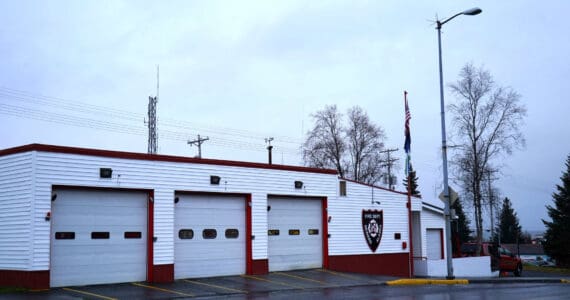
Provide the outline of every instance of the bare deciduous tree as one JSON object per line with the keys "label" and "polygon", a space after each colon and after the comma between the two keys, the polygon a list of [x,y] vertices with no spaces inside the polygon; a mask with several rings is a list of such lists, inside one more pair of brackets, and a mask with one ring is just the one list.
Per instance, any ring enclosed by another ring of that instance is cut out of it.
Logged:
{"label": "bare deciduous tree", "polygon": [[336,169],[341,177],[371,184],[377,183],[381,179],[382,157],[380,152],[384,146],[383,141],[385,137],[384,131],[378,126],[372,123],[364,110],[357,106],[348,110],[348,123],[345,127],[342,123],[343,116],[337,109],[336,105],[328,106],[312,115],[315,122],[314,128],[307,133],[307,137],[302,148],[304,164],[312,167]]}
{"label": "bare deciduous tree", "polygon": [[482,210],[483,202],[482,185],[487,173],[496,170],[502,163],[498,160],[518,148],[524,147],[525,143],[524,137],[520,129],[526,115],[526,108],[520,102],[520,95],[510,88],[497,86],[489,72],[481,67],[477,68],[470,64],[466,64],[461,70],[458,81],[449,86],[458,101],[448,107],[452,116],[454,135],[454,143],[460,146],[452,161],[458,180],[462,185],[468,199],[472,202],[475,214],[476,236],[478,244],[482,243],[483,226],[482,221]]}
{"label": "bare deciduous tree", "polygon": [[312,115],[315,122],[314,128],[308,132],[306,140],[302,147],[303,158],[306,165],[318,168],[327,168],[336,169],[341,177],[345,175],[343,163],[343,157],[345,156],[346,146],[343,140],[342,115],[337,109],[336,105],[328,106]]}
{"label": "bare deciduous tree", "polygon": [[350,155],[349,160],[349,166],[347,169],[348,176],[354,180],[371,184],[379,181],[381,174],[381,170],[382,160],[379,151],[384,148],[383,140],[385,139],[384,131],[378,126],[371,123],[367,114],[360,107],[356,106],[348,110],[348,126],[345,130],[346,139],[348,151]]}

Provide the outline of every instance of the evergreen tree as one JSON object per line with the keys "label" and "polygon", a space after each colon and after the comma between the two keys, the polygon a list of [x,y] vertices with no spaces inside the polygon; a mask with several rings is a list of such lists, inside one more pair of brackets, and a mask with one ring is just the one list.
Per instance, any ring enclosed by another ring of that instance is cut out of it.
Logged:
{"label": "evergreen tree", "polygon": [[[500,243],[516,243],[522,234],[522,229],[519,223],[518,217],[512,206],[511,202],[509,198],[505,198],[503,202],[499,217],[499,225],[496,229],[496,232],[500,235]],[[499,237],[496,236],[492,238],[496,241]]]}
{"label": "evergreen tree", "polygon": [[465,214],[460,199],[458,199],[452,204],[451,208],[454,209],[457,219],[453,220],[452,229],[452,242],[453,253],[457,253],[459,249],[460,245],[471,240],[471,235],[472,231],[470,230],[469,225],[470,221]]}
{"label": "evergreen tree", "polygon": [[569,155],[566,162],[566,170],[561,177],[562,185],[556,185],[558,192],[553,194],[554,206],[546,205],[548,214],[553,221],[549,221],[542,220],[547,228],[545,236],[544,249],[549,256],[555,259],[558,265],[564,267],[570,267],[570,182],[570,155]]}
{"label": "evergreen tree", "polygon": [[[412,167],[410,163],[410,169],[409,176],[411,183],[411,195],[414,196],[421,197],[421,195],[418,189],[418,177],[416,176],[416,172]],[[403,183],[406,189],[406,192],[408,189],[408,178],[404,178]]]}
{"label": "evergreen tree", "polygon": [[530,232],[526,231],[524,231],[519,239],[519,243],[522,244],[531,244],[532,242],[532,236]]}

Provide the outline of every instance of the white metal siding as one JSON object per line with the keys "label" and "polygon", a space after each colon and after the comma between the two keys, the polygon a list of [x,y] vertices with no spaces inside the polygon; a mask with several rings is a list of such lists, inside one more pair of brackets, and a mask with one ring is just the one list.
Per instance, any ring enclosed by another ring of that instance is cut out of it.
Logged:
{"label": "white metal siding", "polygon": [[[34,217],[34,259],[32,268],[36,270],[49,270],[49,223],[42,220],[46,212],[50,210],[50,197],[52,185],[73,185],[120,188],[130,188],[153,189],[155,195],[154,208],[154,236],[158,239],[154,244],[154,264],[174,264],[174,191],[196,191],[252,194],[252,231],[256,238],[252,242],[252,259],[267,259],[267,194],[277,194],[307,196],[325,196],[330,199],[335,198],[338,187],[337,175],[279,170],[186,163],[125,159],[61,153],[37,152],[36,181]],[[104,167],[113,169],[113,179],[99,179],[99,170]],[[210,184],[210,175],[221,176],[221,184],[217,186]],[[305,188],[301,190],[294,188],[294,180],[303,181]]]}
{"label": "white metal siding", "polygon": [[[298,269],[321,268],[323,264],[322,258],[323,256],[322,203],[322,199],[290,198],[271,197],[268,202],[270,208],[268,212],[268,226],[269,230],[280,230],[278,235],[269,236],[269,271],[281,271]],[[288,230],[298,231],[298,235],[292,234]],[[316,234],[309,234],[309,230],[316,230]]]}
{"label": "white metal siding", "polygon": [[412,223],[413,229],[412,227],[413,233],[413,255],[416,259],[422,256],[422,241],[421,220],[421,212],[413,212],[412,217],[413,215]]}
{"label": "white metal siding", "polygon": [[33,160],[35,153],[29,152],[0,157],[0,165],[2,166],[0,174],[0,203],[1,207],[0,212],[0,269],[17,270],[29,270],[31,265],[32,257],[32,248],[33,232],[31,226],[31,215],[33,204]]}
{"label": "white metal siding", "polygon": [[[402,242],[408,242],[408,221],[407,196],[402,194],[351,182],[347,182],[347,196],[339,196],[329,200],[328,208],[328,214],[331,220],[328,224],[329,228],[329,255],[345,255],[372,254],[363,234],[362,223],[362,210],[383,210],[384,223],[382,237],[378,248],[375,253],[401,253],[409,251],[409,247],[402,249]],[[395,233],[400,233],[401,239],[397,241],[394,237]],[[372,205],[373,201],[381,203]]]}
{"label": "white metal siding", "polygon": [[[438,213],[426,208],[423,208],[421,216],[422,240],[422,256],[427,258],[427,240],[426,236],[427,232],[425,231],[429,228],[436,229],[443,229],[443,235],[445,238],[445,222],[444,217],[442,213]],[[444,258],[446,254],[446,248],[444,245]]]}
{"label": "white metal siding", "polygon": [[[245,274],[246,268],[246,232],[245,211],[246,205],[244,197],[236,196],[210,195],[179,195],[179,201],[175,206],[175,279],[207,277]],[[218,235],[212,239],[205,239],[202,232],[207,229],[215,229]],[[192,230],[194,236],[190,239],[181,239],[179,235],[180,230]],[[238,229],[238,238],[227,238],[224,233],[228,229]]]}
{"label": "white metal siding", "polygon": [[[76,190],[55,190],[57,197],[52,203],[52,218],[50,287],[78,285],[142,281],[146,279],[147,211],[148,195],[143,192]],[[109,238],[97,239],[92,238],[92,232],[105,232],[109,234]],[[57,239],[56,235],[64,232],[73,233],[74,239]],[[125,238],[125,232],[136,232],[140,234],[140,238]]]}

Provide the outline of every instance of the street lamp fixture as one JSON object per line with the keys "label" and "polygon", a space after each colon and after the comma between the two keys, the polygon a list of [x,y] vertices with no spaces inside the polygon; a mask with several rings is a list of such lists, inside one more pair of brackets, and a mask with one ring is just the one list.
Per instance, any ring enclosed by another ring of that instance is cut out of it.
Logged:
{"label": "street lamp fixture", "polygon": [[451,17],[446,19],[443,21],[436,20],[438,35],[439,73],[440,85],[441,124],[442,140],[443,179],[444,191],[443,191],[445,202],[444,200],[445,207],[444,207],[446,235],[447,279],[454,279],[453,268],[452,254],[451,229],[450,202],[450,196],[448,181],[447,151],[446,138],[445,115],[444,93],[443,86],[442,56],[441,37],[441,27],[448,22],[460,15],[477,15],[483,11],[479,8],[472,8],[456,14]]}

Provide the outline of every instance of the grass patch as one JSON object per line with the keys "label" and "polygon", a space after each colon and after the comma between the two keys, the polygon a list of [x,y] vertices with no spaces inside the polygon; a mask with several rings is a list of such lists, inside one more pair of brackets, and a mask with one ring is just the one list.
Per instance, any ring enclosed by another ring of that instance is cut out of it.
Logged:
{"label": "grass patch", "polygon": [[570,269],[553,267],[544,267],[528,264],[524,264],[523,269],[523,270],[536,271],[548,273],[554,273],[559,274],[570,275]]}
{"label": "grass patch", "polygon": [[25,288],[7,287],[1,287],[0,285],[0,294],[5,294],[12,293],[23,292],[27,290]]}

